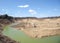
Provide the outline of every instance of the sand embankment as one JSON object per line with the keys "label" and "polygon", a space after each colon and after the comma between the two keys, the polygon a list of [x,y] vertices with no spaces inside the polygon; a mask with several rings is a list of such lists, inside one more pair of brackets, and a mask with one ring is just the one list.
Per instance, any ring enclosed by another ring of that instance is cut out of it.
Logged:
{"label": "sand embankment", "polygon": [[60,35],[60,17],[50,17],[48,18],[22,18],[17,20],[18,23],[20,23],[11,27],[14,27],[18,29],[21,30],[27,34],[27,35],[35,38],[39,38],[51,36]]}

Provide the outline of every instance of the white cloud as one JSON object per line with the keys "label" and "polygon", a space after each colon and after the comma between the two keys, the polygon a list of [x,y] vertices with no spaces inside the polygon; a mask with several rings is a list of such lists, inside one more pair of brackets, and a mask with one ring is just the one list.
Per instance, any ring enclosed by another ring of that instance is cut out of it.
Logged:
{"label": "white cloud", "polygon": [[8,10],[6,9],[1,9],[1,12],[7,14],[8,12]]}
{"label": "white cloud", "polygon": [[46,12],[51,13],[51,11],[49,10]]}
{"label": "white cloud", "polygon": [[5,9],[2,9],[2,11],[5,11]]}
{"label": "white cloud", "polygon": [[55,8],[55,9],[52,10],[57,11],[59,10]]}
{"label": "white cloud", "polygon": [[38,13],[34,10],[30,9],[29,12],[31,14],[36,14]]}
{"label": "white cloud", "polygon": [[29,5],[28,5],[20,5],[16,7],[25,8],[29,7]]}

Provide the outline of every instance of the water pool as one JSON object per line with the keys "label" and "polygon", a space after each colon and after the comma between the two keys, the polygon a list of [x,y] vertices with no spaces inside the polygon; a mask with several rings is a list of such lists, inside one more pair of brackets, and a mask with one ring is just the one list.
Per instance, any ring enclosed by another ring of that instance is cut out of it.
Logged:
{"label": "water pool", "polygon": [[6,27],[3,32],[3,34],[13,39],[22,43],[60,43],[60,36],[56,36],[43,38],[39,39],[35,38],[32,38],[28,36],[23,32],[20,30],[15,29],[11,27]]}

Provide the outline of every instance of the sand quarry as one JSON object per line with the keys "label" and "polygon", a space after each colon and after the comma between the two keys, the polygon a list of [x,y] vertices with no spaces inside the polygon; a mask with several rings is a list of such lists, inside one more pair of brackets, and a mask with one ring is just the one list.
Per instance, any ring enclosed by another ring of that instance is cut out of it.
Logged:
{"label": "sand quarry", "polygon": [[48,18],[22,18],[17,20],[17,21],[15,22],[19,24],[12,26],[13,27],[23,31],[24,33],[31,37],[36,38],[40,38],[47,37],[60,35],[60,17],[55,17],[51,18],[52,17]]}

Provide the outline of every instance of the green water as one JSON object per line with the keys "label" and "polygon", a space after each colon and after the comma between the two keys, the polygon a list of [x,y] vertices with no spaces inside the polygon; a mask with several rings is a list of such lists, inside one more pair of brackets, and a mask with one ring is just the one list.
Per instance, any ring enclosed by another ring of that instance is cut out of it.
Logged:
{"label": "green water", "polygon": [[30,37],[25,34],[23,34],[25,33],[20,30],[17,30],[13,28],[9,27],[8,27],[4,29],[3,34],[10,37],[11,38],[22,43],[60,43],[60,36],[56,36],[44,38],[39,39],[33,38]]}

